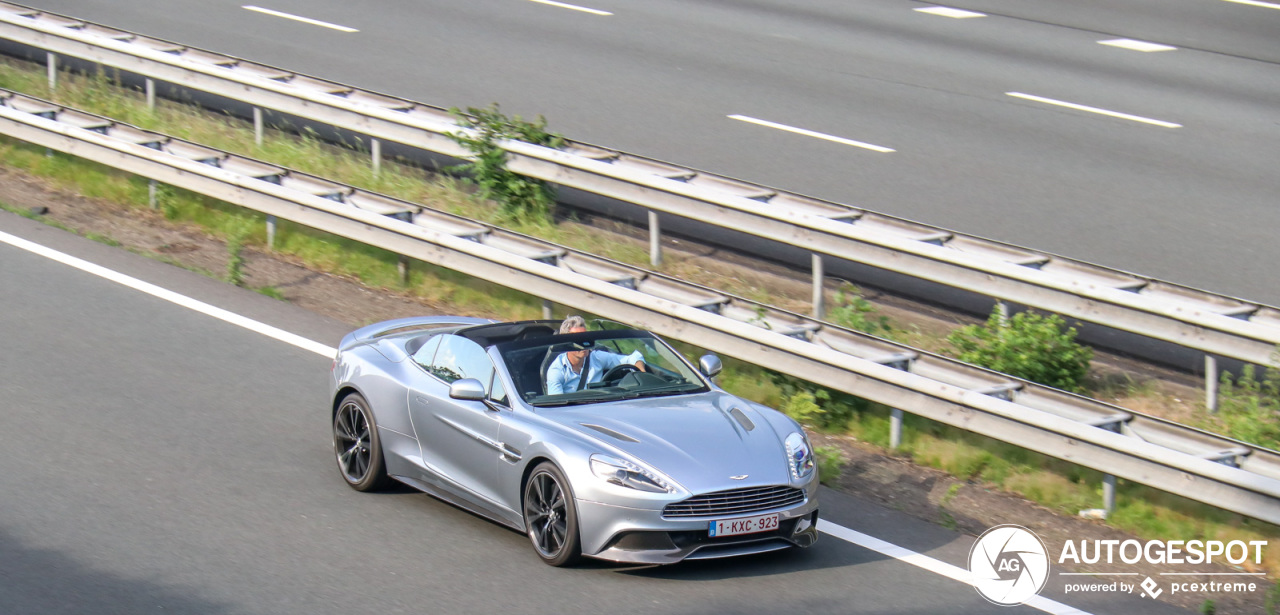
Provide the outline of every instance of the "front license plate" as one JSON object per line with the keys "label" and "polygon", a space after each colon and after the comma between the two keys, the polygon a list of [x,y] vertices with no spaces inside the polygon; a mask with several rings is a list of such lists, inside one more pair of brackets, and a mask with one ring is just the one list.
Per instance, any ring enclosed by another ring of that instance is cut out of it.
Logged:
{"label": "front license plate", "polygon": [[712,521],[710,522],[709,533],[710,537],[718,537],[772,531],[779,528],[779,515],[775,513],[753,517]]}

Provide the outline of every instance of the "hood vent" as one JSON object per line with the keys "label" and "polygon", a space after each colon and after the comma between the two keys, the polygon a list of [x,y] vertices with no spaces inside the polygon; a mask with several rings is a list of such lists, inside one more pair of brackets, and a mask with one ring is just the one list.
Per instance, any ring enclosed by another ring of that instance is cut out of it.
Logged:
{"label": "hood vent", "polygon": [[605,427],[599,425],[583,423],[579,423],[584,427],[591,429],[616,439],[627,442],[638,443],[639,441],[629,436]]}
{"label": "hood vent", "polygon": [[746,431],[750,432],[755,428],[754,424],[745,414],[740,408],[735,407],[729,412]]}

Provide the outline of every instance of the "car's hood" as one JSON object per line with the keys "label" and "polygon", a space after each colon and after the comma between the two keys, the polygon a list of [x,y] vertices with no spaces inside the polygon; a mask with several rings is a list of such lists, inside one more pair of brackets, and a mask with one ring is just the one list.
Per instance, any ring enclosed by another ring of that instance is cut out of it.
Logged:
{"label": "car's hood", "polygon": [[695,494],[740,487],[787,484],[790,478],[783,441],[787,434],[779,434],[759,411],[735,397],[722,392],[713,391],[701,394],[629,400],[577,407],[549,408],[540,414],[575,431],[614,447],[668,476]]}

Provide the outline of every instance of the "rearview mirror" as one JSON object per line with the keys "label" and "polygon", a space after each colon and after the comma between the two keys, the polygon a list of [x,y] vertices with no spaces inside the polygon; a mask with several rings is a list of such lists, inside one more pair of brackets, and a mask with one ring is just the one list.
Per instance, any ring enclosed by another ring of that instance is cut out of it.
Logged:
{"label": "rearview mirror", "polygon": [[699,367],[701,372],[708,378],[714,378],[721,372],[723,368],[721,360],[715,354],[708,354],[701,357],[699,361]]}
{"label": "rearview mirror", "polygon": [[475,401],[483,401],[485,398],[485,392],[484,387],[479,380],[472,378],[466,378],[455,381],[451,384],[449,394],[451,398],[462,400]]}

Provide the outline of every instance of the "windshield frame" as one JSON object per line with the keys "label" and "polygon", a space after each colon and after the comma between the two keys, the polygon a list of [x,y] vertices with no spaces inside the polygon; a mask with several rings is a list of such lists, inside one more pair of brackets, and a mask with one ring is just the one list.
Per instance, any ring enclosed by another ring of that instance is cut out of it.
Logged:
{"label": "windshield frame", "polygon": [[[502,343],[493,346],[501,360],[503,369],[508,372],[508,377],[512,379],[512,367],[508,360],[510,353],[536,347],[550,347],[563,344],[588,343],[593,346],[600,341],[628,339],[652,340],[655,346],[659,346],[681,363],[696,380],[682,383],[672,383],[671,387],[698,385],[689,391],[670,392],[662,394],[663,386],[645,389],[660,394],[649,396],[640,395],[630,396],[621,396],[609,393],[608,389],[594,388],[554,395],[538,395],[527,398],[523,393],[509,391],[509,396],[532,408],[548,408],[606,403],[631,399],[642,399],[654,397],[705,393],[714,389],[713,383],[686,357],[653,333],[639,329],[606,329],[566,334],[558,334]],[[552,396],[553,400],[544,400]]]}

